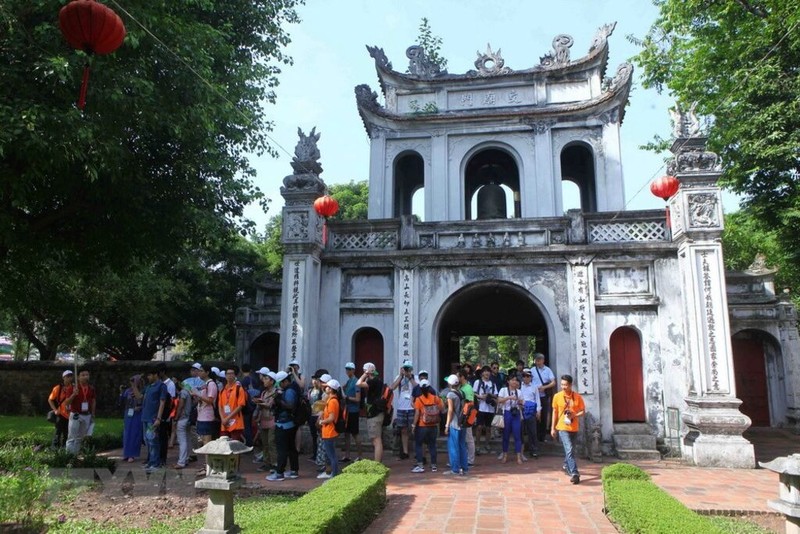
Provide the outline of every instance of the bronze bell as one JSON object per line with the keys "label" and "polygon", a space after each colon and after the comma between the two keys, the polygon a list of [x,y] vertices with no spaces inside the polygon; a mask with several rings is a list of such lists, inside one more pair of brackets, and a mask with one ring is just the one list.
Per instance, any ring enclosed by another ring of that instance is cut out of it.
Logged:
{"label": "bronze bell", "polygon": [[507,218],[506,198],[506,194],[502,187],[492,182],[483,186],[478,192],[477,199],[477,219],[503,219]]}

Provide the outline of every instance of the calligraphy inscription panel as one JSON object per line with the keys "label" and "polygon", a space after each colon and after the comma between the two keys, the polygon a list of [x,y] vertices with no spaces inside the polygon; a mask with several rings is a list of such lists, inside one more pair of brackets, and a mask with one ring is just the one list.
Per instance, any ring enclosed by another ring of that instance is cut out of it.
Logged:
{"label": "calligraphy inscription panel", "polygon": [[632,267],[615,267],[597,268],[598,296],[637,295],[652,295],[652,290],[650,268],[646,266],[634,266]]}

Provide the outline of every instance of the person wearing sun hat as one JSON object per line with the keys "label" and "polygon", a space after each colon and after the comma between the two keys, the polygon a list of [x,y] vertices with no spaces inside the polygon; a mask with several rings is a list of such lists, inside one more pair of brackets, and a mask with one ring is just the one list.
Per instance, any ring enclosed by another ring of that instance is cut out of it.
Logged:
{"label": "person wearing sun hat", "polygon": [[69,411],[69,407],[66,399],[72,394],[74,379],[74,375],[72,370],[67,369],[62,374],[62,383],[54,386],[48,398],[48,402],[56,417],[54,435],[52,441],[52,449],[59,449],[64,447],[68,436]]}
{"label": "person wearing sun hat", "polygon": [[447,377],[447,383],[450,387],[450,391],[446,395],[448,407],[445,429],[445,433],[448,437],[448,452],[451,469],[446,471],[445,474],[458,475],[467,475],[469,469],[466,442],[466,437],[459,423],[459,416],[461,412],[463,395],[459,389],[459,377],[453,374]]}
{"label": "person wearing sun hat", "polygon": [[366,396],[367,414],[367,429],[368,435],[373,444],[374,450],[374,460],[378,462],[382,462],[383,452],[383,426],[384,412],[377,407],[377,402],[383,393],[384,383],[380,378],[376,367],[373,363],[369,362],[364,364],[363,369],[363,373],[357,382],[357,385]]}
{"label": "person wearing sun hat", "polygon": [[342,400],[341,393],[341,385],[337,380],[330,378],[330,375],[325,375],[319,379],[326,379],[324,383],[325,388],[326,400],[325,408],[323,412],[320,416],[317,423],[320,429],[321,439],[330,469],[330,473],[322,472],[316,477],[319,479],[325,479],[333,477],[339,473],[338,462],[335,445],[336,438],[338,434],[335,427],[335,423],[340,415],[340,408]]}

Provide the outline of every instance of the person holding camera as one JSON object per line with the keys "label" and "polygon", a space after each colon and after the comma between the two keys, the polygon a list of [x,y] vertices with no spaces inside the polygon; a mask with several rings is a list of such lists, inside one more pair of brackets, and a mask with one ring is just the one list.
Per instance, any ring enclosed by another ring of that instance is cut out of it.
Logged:
{"label": "person holding camera", "polygon": [[566,374],[561,376],[561,391],[555,394],[552,401],[552,412],[551,435],[554,439],[557,433],[562,443],[565,454],[563,469],[570,477],[571,484],[579,484],[580,478],[574,454],[574,449],[579,429],[579,418],[585,414],[585,405],[582,396],[572,389],[573,379],[571,375]]}
{"label": "person holding camera", "polygon": [[[476,433],[475,438],[476,453],[489,454],[489,440],[491,433],[491,425],[497,404],[497,395],[498,391],[492,378],[490,366],[484,366],[481,371],[481,378],[475,381],[473,388],[475,398],[479,401],[478,410],[478,417],[475,429]],[[480,448],[481,435],[484,435],[484,445],[483,449]]]}
{"label": "person holding camera", "polygon": [[521,435],[523,398],[519,390],[519,381],[516,376],[511,375],[508,379],[508,385],[500,390],[498,400],[503,409],[504,424],[502,438],[502,448],[501,463],[506,463],[510,437],[513,435],[515,446],[515,450],[518,464],[522,464],[522,442]]}
{"label": "person holding camera", "polygon": [[417,383],[414,377],[413,368],[413,363],[409,360],[404,360],[402,367],[398,375],[389,387],[393,390],[397,388],[397,401],[395,415],[395,425],[400,431],[402,449],[400,455],[401,460],[409,458],[409,431],[412,425],[415,411],[412,402],[412,392]]}

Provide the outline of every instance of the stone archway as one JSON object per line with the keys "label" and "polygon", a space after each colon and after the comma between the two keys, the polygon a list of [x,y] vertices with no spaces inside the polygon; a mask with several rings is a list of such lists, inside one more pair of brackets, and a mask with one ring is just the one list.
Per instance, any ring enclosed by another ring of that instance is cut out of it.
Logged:
{"label": "stone archway", "polygon": [[536,351],[545,354],[548,365],[552,366],[549,355],[548,323],[537,300],[524,288],[505,281],[494,280],[475,283],[460,289],[448,298],[442,307],[437,318],[438,375],[441,379],[454,371],[460,361],[460,352],[459,339],[463,336],[532,336],[536,338]]}
{"label": "stone archway", "polygon": [[260,335],[251,343],[249,352],[250,354],[250,364],[252,368],[256,370],[265,366],[276,373],[279,369],[279,358],[280,334],[273,332],[267,332]]}

